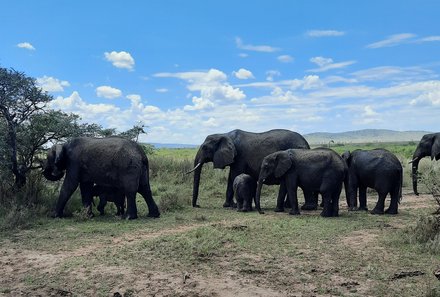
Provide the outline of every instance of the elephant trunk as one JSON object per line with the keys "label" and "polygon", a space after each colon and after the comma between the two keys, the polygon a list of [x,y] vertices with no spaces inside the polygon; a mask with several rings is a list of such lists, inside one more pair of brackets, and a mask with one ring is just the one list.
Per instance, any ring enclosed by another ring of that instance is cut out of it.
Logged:
{"label": "elephant trunk", "polygon": [[197,168],[195,168],[194,173],[193,191],[192,204],[193,207],[200,207],[197,203],[198,196],[199,190],[200,180],[202,168],[203,163],[197,163],[199,164]]}
{"label": "elephant trunk", "polygon": [[265,213],[261,210],[260,204],[260,200],[261,192],[263,184],[263,180],[260,179],[257,183],[257,188],[255,196],[255,207],[260,214],[261,214]]}
{"label": "elephant trunk", "polygon": [[46,168],[43,172],[43,175],[47,180],[52,181],[57,181],[61,179],[64,175],[64,171],[60,171],[56,170],[52,171],[52,170]]}
{"label": "elephant trunk", "polygon": [[193,190],[192,205],[194,207],[200,207],[197,203],[198,196],[199,192],[200,179],[201,175],[202,167],[204,163],[204,159],[201,156],[201,151],[200,148],[196,155],[194,162],[194,168],[189,172],[194,172]]}
{"label": "elephant trunk", "polygon": [[420,159],[417,157],[416,157],[411,161],[412,163],[412,176],[413,190],[415,195],[419,195],[418,188],[417,190],[418,174],[418,167]]}

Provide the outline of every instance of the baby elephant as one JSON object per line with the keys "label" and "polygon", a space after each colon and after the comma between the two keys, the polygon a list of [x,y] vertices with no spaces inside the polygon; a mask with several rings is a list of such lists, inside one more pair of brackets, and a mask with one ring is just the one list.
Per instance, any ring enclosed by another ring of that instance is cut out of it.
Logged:
{"label": "baby elephant", "polygon": [[321,193],[324,204],[324,208],[321,215],[325,217],[338,216],[339,206],[339,198],[346,173],[346,165],[340,156],[332,150],[328,149],[291,149],[283,151],[279,151],[266,156],[263,160],[260,171],[255,202],[257,210],[262,213],[260,206],[260,197],[262,185],[267,178],[274,177],[280,180],[280,182],[285,184],[292,207],[290,214],[295,215],[299,214],[297,195],[297,187],[302,188],[305,196],[314,193]]}
{"label": "baby elephant", "polygon": [[354,210],[357,206],[357,192],[359,188],[359,208],[356,210],[367,210],[367,195],[366,197],[367,187],[372,188],[378,192],[379,198],[375,208],[370,212],[373,214],[384,214],[384,208],[385,198],[389,192],[392,200],[389,207],[385,212],[388,214],[398,214],[398,205],[402,196],[402,167],[400,162],[394,154],[384,149],[374,149],[372,150],[355,150],[350,153],[349,151],[343,153],[342,157],[346,162],[348,166],[348,186],[346,190],[346,194],[350,202],[350,209]]}
{"label": "baby elephant", "polygon": [[125,195],[124,191],[114,187],[107,187],[98,185],[94,185],[92,191],[92,197],[99,196],[99,203],[97,208],[101,215],[104,215],[104,209],[108,201],[109,202],[114,202],[117,208],[117,213],[115,214],[123,216],[125,211]]}
{"label": "baby elephant", "polygon": [[256,180],[249,175],[245,174],[239,174],[234,180],[233,184],[233,188],[235,196],[237,203],[237,211],[244,211],[242,212],[252,211],[252,200],[255,196],[256,189],[257,185]]}

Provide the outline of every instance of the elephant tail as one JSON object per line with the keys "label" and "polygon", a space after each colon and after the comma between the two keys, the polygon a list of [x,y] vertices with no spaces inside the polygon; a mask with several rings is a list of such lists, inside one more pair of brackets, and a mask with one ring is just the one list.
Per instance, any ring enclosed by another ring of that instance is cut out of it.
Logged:
{"label": "elephant tail", "polygon": [[398,198],[398,202],[400,203],[402,199],[402,195],[403,181],[403,170],[401,170],[400,173],[400,182],[399,189]]}

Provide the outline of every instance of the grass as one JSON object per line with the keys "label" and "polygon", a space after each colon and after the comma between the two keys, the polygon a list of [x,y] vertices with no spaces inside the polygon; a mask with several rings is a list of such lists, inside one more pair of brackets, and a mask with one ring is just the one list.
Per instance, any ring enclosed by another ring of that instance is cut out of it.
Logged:
{"label": "grass", "polygon": [[[241,213],[223,207],[228,170],[214,170],[210,164],[203,166],[199,202],[202,208],[191,208],[192,176],[183,174],[191,168],[196,149],[182,150],[163,149],[150,156],[150,172],[153,195],[162,212],[161,219],[147,218],[147,207],[142,198],[138,197],[139,220],[126,221],[114,216],[115,209],[107,209],[107,215],[86,219],[82,218],[78,194],[70,200],[67,211],[73,215],[64,219],[51,219],[39,212],[26,224],[18,228],[3,228],[0,232],[0,273],[9,277],[0,278],[0,293],[7,296],[64,294],[61,290],[80,296],[109,296],[116,292],[132,296],[157,295],[182,296],[208,296],[239,288],[270,297],[274,291],[284,296],[305,295],[362,296],[439,296],[440,287],[432,272],[440,267],[438,221],[429,218],[437,204],[427,196],[421,197],[422,205],[416,198],[404,199],[410,191],[409,179],[406,184],[399,216],[375,216],[362,212],[347,212],[342,203],[346,199],[341,196],[341,216],[337,218],[320,218],[319,211],[305,212],[295,218],[285,213],[272,213],[276,203],[277,187],[263,187],[262,204],[267,214]],[[393,275],[402,272],[422,271],[424,275],[393,280]],[[393,151],[400,152],[401,161],[409,159],[407,147],[395,146]],[[3,216],[1,220],[14,223],[16,211],[10,211],[11,217]],[[377,198],[370,192],[368,202],[371,210]],[[421,171],[432,168],[433,163],[425,162],[421,167]],[[56,194],[50,198],[44,198],[48,206],[56,198]],[[15,274],[5,274],[8,264]],[[50,190],[56,193],[56,186]],[[25,221],[25,215],[19,221]]]}

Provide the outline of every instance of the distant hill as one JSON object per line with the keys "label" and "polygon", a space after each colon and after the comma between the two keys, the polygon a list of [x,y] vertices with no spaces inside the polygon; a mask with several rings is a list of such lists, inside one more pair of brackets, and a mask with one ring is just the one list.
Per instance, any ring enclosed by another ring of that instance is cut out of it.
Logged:
{"label": "distant hill", "polygon": [[303,135],[310,144],[328,144],[332,140],[336,143],[355,143],[378,142],[402,142],[413,141],[417,142],[421,139],[423,135],[429,133],[433,133],[426,131],[398,131],[382,129],[365,129],[363,130],[351,131],[336,133],[319,132],[307,134]]}
{"label": "distant hill", "polygon": [[152,145],[156,148],[158,149],[161,148],[195,148],[199,146],[197,145],[187,144],[183,144],[167,143],[149,143]]}

